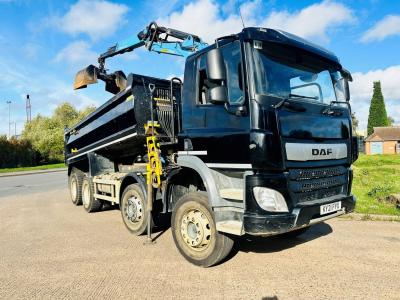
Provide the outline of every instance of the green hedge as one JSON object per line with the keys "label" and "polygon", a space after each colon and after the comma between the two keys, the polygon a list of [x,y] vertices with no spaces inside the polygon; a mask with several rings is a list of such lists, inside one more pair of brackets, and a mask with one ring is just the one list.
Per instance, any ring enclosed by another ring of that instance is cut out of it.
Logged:
{"label": "green hedge", "polygon": [[34,150],[30,142],[23,139],[21,140],[13,138],[12,137],[9,141],[5,135],[0,135],[0,168],[12,168],[24,166],[34,166],[38,164],[40,160],[40,154]]}

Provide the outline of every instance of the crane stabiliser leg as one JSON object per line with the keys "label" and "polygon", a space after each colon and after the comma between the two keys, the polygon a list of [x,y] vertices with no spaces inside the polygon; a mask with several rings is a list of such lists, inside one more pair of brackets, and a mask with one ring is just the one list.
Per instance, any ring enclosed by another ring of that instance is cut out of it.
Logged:
{"label": "crane stabiliser leg", "polygon": [[[148,162],[146,167],[147,195],[147,212],[148,216],[147,235],[147,243],[152,243],[154,242],[151,237],[151,222],[153,205],[154,195],[153,196],[154,189],[158,189],[161,185],[162,164],[160,158],[160,146],[157,140],[157,129],[160,128],[160,124],[154,122],[153,115],[153,109],[151,109],[151,113],[152,117],[150,121],[145,125],[145,131],[147,135],[146,142],[147,149],[148,155]],[[153,84],[148,88],[150,88],[152,101],[151,100],[151,105],[153,105],[153,93],[155,88]]]}
{"label": "crane stabiliser leg", "polygon": [[154,189],[160,188],[161,183],[161,178],[162,170],[160,158],[160,153],[159,144],[157,141],[156,136],[152,135],[147,137],[148,162],[146,167],[147,171],[146,175],[147,187],[147,211],[148,215],[147,236],[147,242],[153,242],[151,236],[151,219],[153,206],[153,202],[154,198],[153,193]]}

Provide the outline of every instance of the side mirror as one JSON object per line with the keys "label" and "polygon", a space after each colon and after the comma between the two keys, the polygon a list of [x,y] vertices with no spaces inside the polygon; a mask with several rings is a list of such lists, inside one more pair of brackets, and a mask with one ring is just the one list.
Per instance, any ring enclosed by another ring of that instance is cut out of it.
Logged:
{"label": "side mirror", "polygon": [[206,63],[207,79],[211,81],[218,82],[226,82],[226,70],[222,53],[220,49],[221,48],[216,48],[209,51],[206,56]]}
{"label": "side mirror", "polygon": [[226,73],[226,69],[222,53],[218,47],[209,51],[206,56],[206,66],[207,80],[210,85],[208,92],[208,99],[210,103],[217,104],[222,104],[226,103],[228,99],[227,94],[226,80],[227,78]]}
{"label": "side mirror", "polygon": [[348,103],[350,100],[350,94],[349,83],[348,79],[344,79],[344,86],[345,98]]}
{"label": "side mirror", "polygon": [[213,104],[222,104],[226,103],[228,98],[227,95],[227,91],[226,86],[217,86],[209,88],[208,93],[208,97],[209,101]]}
{"label": "side mirror", "polygon": [[342,69],[340,72],[342,76],[342,85],[344,90],[345,96],[346,101],[350,101],[350,95],[349,82],[352,82],[353,80],[351,73],[347,70],[343,68]]}
{"label": "side mirror", "polygon": [[341,83],[342,87],[343,87],[343,91],[345,98],[345,99],[347,102],[350,101],[350,95],[349,82],[347,78],[342,78],[340,79]]}

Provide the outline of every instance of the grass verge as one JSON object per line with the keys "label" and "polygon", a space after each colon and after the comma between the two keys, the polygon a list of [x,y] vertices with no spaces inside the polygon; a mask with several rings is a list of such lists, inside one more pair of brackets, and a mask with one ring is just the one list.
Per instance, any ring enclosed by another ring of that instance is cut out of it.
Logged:
{"label": "grass verge", "polygon": [[372,214],[380,214],[400,216],[400,210],[396,208],[395,204],[385,201],[386,197],[392,194],[400,194],[400,155],[361,155],[353,166],[354,173],[353,190],[353,194],[357,197],[356,212],[367,215]]}
{"label": "grass verge", "polygon": [[38,166],[30,167],[26,167],[10,168],[6,168],[0,169],[0,173],[17,172],[24,171],[43,170],[59,168],[64,168],[66,164],[62,163],[57,163],[59,164],[51,164]]}

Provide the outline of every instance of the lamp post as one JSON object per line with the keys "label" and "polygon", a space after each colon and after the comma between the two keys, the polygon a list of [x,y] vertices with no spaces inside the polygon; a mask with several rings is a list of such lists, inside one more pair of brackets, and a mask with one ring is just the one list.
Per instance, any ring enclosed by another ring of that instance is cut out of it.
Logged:
{"label": "lamp post", "polygon": [[9,119],[9,123],[8,121],[9,125],[9,140],[11,137],[11,119],[10,117],[11,113],[10,115],[11,109],[11,101],[7,101],[6,103],[8,104],[9,108],[9,114],[8,112]]}

